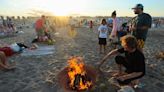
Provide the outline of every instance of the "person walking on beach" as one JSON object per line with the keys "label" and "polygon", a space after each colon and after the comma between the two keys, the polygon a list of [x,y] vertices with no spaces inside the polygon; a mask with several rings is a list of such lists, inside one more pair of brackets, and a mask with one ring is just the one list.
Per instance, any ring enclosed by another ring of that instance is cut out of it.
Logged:
{"label": "person walking on beach", "polygon": [[148,29],[151,28],[152,21],[152,17],[148,14],[143,12],[144,8],[145,7],[141,4],[137,4],[134,8],[131,9],[133,9],[135,14],[137,14],[136,18],[135,16],[134,19],[134,20],[130,28],[130,31],[133,33],[131,34],[137,38],[138,48],[139,49],[142,51],[143,51],[143,48],[147,37]]}
{"label": "person walking on beach", "polygon": [[[106,42],[108,34],[108,29],[106,19],[103,19],[101,24],[98,29],[98,35],[100,48],[100,53],[105,53],[106,52],[106,48],[107,40]],[[102,51],[102,47],[103,49],[105,51]]]}

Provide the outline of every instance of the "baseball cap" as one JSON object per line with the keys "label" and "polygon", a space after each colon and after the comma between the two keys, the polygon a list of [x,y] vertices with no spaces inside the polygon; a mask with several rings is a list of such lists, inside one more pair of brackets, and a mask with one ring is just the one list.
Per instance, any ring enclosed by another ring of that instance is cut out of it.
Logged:
{"label": "baseball cap", "polygon": [[145,7],[141,4],[136,4],[135,7],[131,8],[134,9],[141,9]]}

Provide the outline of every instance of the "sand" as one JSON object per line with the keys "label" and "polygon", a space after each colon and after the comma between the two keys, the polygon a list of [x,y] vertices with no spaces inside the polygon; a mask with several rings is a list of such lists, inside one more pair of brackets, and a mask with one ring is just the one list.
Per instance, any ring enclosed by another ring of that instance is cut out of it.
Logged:
{"label": "sand", "polygon": [[[67,66],[67,60],[70,56],[75,55],[83,57],[86,63],[89,65],[95,66],[98,62],[104,56],[103,54],[99,54],[98,49],[98,42],[96,30],[97,28],[96,26],[92,31],[87,28],[77,28],[75,29],[77,33],[75,37],[71,37],[68,33],[69,28],[67,27],[63,27],[61,28],[57,28],[56,30],[57,32],[53,37],[56,41],[55,45],[54,43],[55,52],[54,54],[43,56],[30,56],[28,57],[22,56],[18,54],[8,58],[9,61],[16,61],[17,65],[15,70],[6,72],[2,71],[0,71],[0,92],[63,92],[63,90],[59,84],[58,85],[58,80],[57,76],[59,72]],[[146,86],[141,89],[136,89],[136,92],[164,92],[164,69],[164,60],[160,59],[156,59],[155,55],[159,52],[164,50],[163,46],[164,44],[164,30],[155,31],[155,29],[149,31],[148,38],[145,45],[144,52],[146,57],[147,71],[147,75],[141,80],[144,85]],[[23,28],[22,31],[26,33],[20,34],[16,36],[7,38],[0,38],[0,40],[1,40],[9,44],[13,43],[14,42],[23,42],[26,44],[30,45],[30,43],[35,36],[35,33],[33,28]],[[104,78],[101,77],[95,87],[92,91],[93,92],[116,92],[116,90],[108,81],[109,77],[108,77],[104,75]],[[111,69],[116,69],[116,65],[113,58],[111,58],[104,65],[103,63],[102,70],[105,72],[113,70]],[[108,52],[112,49],[109,45],[108,47]]]}

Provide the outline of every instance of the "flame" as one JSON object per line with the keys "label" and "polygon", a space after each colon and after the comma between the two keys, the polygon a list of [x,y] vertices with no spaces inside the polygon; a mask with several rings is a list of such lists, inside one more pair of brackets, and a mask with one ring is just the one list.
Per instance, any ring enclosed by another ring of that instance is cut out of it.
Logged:
{"label": "flame", "polygon": [[[84,63],[83,59],[80,57],[71,57],[68,61],[69,66],[68,69],[68,75],[70,79],[69,87],[70,86],[71,88],[75,88],[74,87],[75,76],[78,75],[85,76],[86,74]],[[87,82],[84,83],[81,77],[80,79],[78,87],[78,90],[84,90],[89,88],[92,84],[92,82],[90,81],[84,80]]]}

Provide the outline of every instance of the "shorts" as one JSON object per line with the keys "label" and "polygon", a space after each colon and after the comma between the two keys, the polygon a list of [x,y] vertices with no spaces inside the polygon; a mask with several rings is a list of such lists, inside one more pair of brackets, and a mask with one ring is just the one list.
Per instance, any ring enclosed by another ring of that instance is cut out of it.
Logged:
{"label": "shorts", "polygon": [[137,39],[137,47],[140,49],[144,48],[145,42],[143,39]]}
{"label": "shorts", "polygon": [[[126,69],[125,72],[129,74],[130,73],[132,72],[128,70],[129,66],[129,64],[127,62],[126,58],[122,56],[116,56],[115,59],[116,63],[119,64],[123,65]],[[144,74],[141,75],[133,78],[131,78],[127,79],[123,81],[122,81],[118,79],[117,80],[120,85],[127,85],[131,83],[131,82],[144,76]]]}
{"label": "shorts", "polygon": [[106,38],[99,38],[99,45],[106,45],[107,43]]}
{"label": "shorts", "polygon": [[15,53],[14,52],[10,47],[2,47],[4,48],[0,48],[0,52],[5,52],[3,53],[7,56],[11,56]]}

